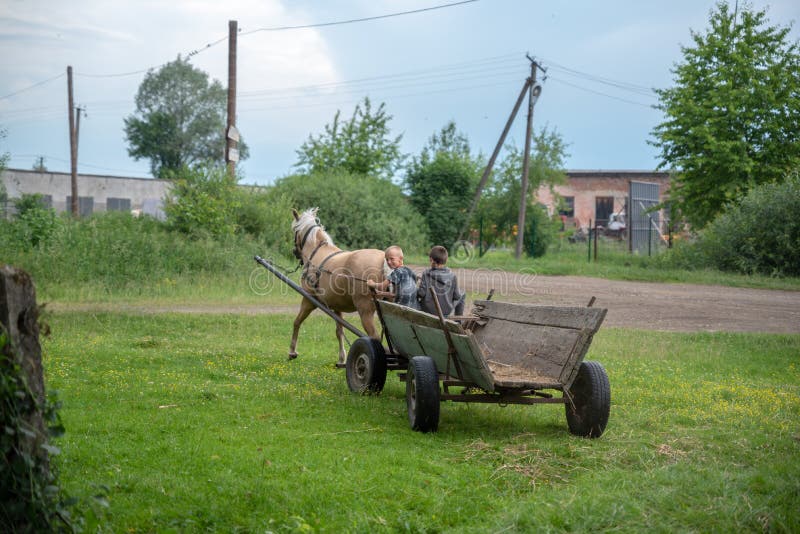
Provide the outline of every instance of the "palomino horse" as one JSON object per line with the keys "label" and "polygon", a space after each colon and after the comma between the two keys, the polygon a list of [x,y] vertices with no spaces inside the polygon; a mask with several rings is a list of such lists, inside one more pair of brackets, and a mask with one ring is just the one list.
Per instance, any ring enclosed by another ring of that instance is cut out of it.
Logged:
{"label": "palomino horse", "polygon": [[[351,251],[344,251],[336,247],[316,216],[318,208],[311,208],[300,214],[293,208],[294,253],[303,266],[301,287],[332,310],[341,318],[342,312],[358,312],[364,329],[370,337],[378,339],[374,323],[375,304],[366,283],[367,279],[378,280],[383,278],[384,251],[374,249],[366,249]],[[288,359],[297,358],[296,345],[300,326],[316,306],[304,296],[294,323]],[[339,344],[339,363],[345,363],[343,326],[336,322],[336,334]]]}

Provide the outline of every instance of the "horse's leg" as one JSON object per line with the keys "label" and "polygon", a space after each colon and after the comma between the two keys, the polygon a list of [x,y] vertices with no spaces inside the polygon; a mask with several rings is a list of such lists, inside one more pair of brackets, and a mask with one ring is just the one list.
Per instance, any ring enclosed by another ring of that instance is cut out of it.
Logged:
{"label": "horse's leg", "polygon": [[289,360],[297,358],[298,355],[296,351],[297,342],[300,326],[312,311],[314,310],[315,306],[311,301],[304,297],[301,302],[300,309],[294,321],[293,328],[293,332],[288,356]]}
{"label": "horse's leg", "polygon": [[380,336],[378,334],[374,324],[374,315],[375,311],[374,307],[370,306],[368,307],[359,307],[357,310],[362,324],[368,336],[374,339],[380,340]]}
{"label": "horse's leg", "polygon": [[[344,348],[344,338],[343,325],[336,321],[336,336],[338,341],[339,347],[339,355],[338,364],[344,364],[346,359],[346,354]],[[342,312],[334,312],[341,320],[342,318]]]}

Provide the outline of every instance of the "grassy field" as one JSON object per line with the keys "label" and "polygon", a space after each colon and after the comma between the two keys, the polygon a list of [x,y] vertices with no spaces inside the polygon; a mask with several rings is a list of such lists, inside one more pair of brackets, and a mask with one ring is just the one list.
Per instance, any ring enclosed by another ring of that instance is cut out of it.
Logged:
{"label": "grassy field", "polygon": [[457,532],[650,531],[679,532],[800,531],[800,336],[729,334],[680,334],[600,329],[588,357],[605,365],[613,388],[611,416],[605,435],[594,441],[569,435],[563,408],[444,404],[439,433],[422,435],[407,428],[403,384],[392,374],[381,396],[355,396],[347,390],[343,371],[333,369],[336,347],[331,320],[314,314],[301,333],[299,360],[285,361],[292,316],[54,313],[47,318],[53,333],[43,341],[47,386],[59,391],[67,434],[57,442],[64,452],[55,460],[67,492],[83,498],[106,486],[109,506],[98,518],[103,532]]}

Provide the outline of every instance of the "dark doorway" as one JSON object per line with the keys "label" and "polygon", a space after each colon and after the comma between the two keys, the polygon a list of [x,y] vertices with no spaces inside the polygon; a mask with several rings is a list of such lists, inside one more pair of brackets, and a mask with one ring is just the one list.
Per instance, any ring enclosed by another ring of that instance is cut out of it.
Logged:
{"label": "dark doorway", "polygon": [[595,213],[596,223],[599,225],[606,225],[612,213],[613,213],[614,201],[614,197],[596,197],[595,202]]}

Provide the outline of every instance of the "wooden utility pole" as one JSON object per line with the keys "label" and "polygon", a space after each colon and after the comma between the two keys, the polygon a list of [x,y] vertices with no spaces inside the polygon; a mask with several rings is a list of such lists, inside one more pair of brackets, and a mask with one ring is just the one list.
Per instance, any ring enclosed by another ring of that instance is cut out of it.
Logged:
{"label": "wooden utility pole", "polygon": [[528,184],[532,130],[533,113],[535,98],[537,98],[539,89],[536,85],[536,77],[538,65],[535,61],[528,56],[531,61],[531,75],[529,79],[528,110],[525,141],[525,145],[523,159],[523,170],[521,182],[521,191],[520,204],[518,216],[516,248],[515,253],[515,258],[519,259],[522,255],[528,195]]}
{"label": "wooden utility pole", "polygon": [[79,215],[79,205],[77,181],[77,137],[75,117],[75,111],[73,95],[73,89],[72,66],[67,66],[68,92],[68,107],[71,165],[71,213],[76,219]]}
{"label": "wooden utility pole", "polygon": [[457,242],[461,241],[464,237],[469,227],[470,221],[480,199],[482,192],[490,175],[498,155],[504,144],[506,137],[517,114],[526,93],[529,89],[530,83],[530,78],[527,78],[504,128],[482,176],[477,188],[462,228],[456,241]]}
{"label": "wooden utility pole", "polygon": [[239,138],[239,134],[235,125],[236,121],[236,74],[237,52],[237,43],[238,23],[234,20],[230,20],[229,26],[228,80],[227,118],[226,133],[226,158],[228,173],[231,180],[235,180],[236,172],[236,164],[239,159],[238,144]]}

